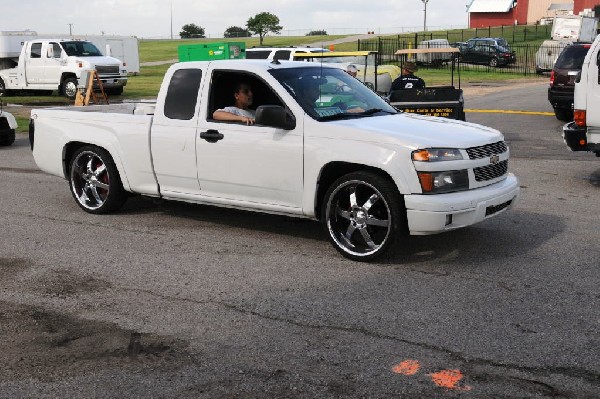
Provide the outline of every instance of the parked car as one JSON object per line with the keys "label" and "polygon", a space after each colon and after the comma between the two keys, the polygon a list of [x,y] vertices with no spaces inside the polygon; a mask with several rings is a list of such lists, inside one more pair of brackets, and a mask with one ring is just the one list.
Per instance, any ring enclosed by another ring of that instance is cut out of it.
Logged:
{"label": "parked car", "polygon": [[494,67],[505,66],[516,62],[516,56],[515,52],[511,50],[506,40],[502,38],[473,38],[466,41],[466,46],[462,49],[459,57],[461,62],[477,64],[485,64]]}
{"label": "parked car", "polygon": [[573,108],[575,84],[577,77],[581,71],[584,60],[591,46],[591,43],[574,43],[564,48],[558,58],[551,72],[550,81],[550,85],[548,89],[548,99],[553,107],[556,118],[562,121],[571,121],[573,118]]}

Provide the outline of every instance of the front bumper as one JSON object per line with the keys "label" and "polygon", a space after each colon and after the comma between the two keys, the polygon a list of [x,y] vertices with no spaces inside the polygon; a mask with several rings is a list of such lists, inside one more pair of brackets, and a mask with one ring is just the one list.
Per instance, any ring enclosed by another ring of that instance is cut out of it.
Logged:
{"label": "front bumper", "polygon": [[568,148],[572,151],[589,151],[586,134],[588,133],[586,128],[577,126],[575,122],[570,122],[565,124],[563,128],[563,139]]}
{"label": "front bumper", "polygon": [[474,224],[496,215],[514,206],[518,198],[520,191],[518,179],[513,174],[509,174],[506,179],[492,185],[467,191],[446,194],[430,195],[405,195],[409,231],[411,235],[426,235],[435,234],[460,228]]}
{"label": "front bumper", "polygon": [[128,79],[127,77],[111,77],[99,76],[100,79],[104,88],[109,88],[122,87],[126,86]]}

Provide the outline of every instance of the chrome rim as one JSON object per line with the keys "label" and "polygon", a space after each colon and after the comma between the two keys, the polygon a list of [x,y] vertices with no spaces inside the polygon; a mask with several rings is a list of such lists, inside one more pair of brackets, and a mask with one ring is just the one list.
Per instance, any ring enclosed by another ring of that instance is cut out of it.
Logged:
{"label": "chrome rim", "polygon": [[327,207],[327,227],[330,235],[340,248],[347,253],[356,256],[367,256],[375,253],[387,242],[391,229],[391,213],[388,205],[381,193],[374,187],[366,182],[358,181],[349,181],[337,187],[330,197]]}
{"label": "chrome rim", "polygon": [[100,208],[107,200],[109,193],[109,186],[110,178],[105,163],[97,154],[87,151],[78,155],[72,165],[71,174],[71,184],[73,193],[80,204],[87,209],[94,210]]}
{"label": "chrome rim", "polygon": [[69,97],[74,97],[76,94],[77,89],[77,85],[72,81],[70,81],[65,84],[65,90],[64,88],[65,94]]}

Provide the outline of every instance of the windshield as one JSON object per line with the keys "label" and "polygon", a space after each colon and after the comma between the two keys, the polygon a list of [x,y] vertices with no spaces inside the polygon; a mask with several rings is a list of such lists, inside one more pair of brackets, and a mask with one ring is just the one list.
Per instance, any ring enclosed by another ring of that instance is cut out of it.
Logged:
{"label": "windshield", "polygon": [[68,56],[102,56],[102,54],[98,48],[93,44],[89,42],[81,41],[66,41],[61,43],[62,47]]}
{"label": "windshield", "polygon": [[320,121],[372,116],[378,116],[398,113],[395,109],[357,79],[351,76],[343,70],[336,68],[311,67],[307,68],[274,69],[270,72],[287,90],[311,117]]}

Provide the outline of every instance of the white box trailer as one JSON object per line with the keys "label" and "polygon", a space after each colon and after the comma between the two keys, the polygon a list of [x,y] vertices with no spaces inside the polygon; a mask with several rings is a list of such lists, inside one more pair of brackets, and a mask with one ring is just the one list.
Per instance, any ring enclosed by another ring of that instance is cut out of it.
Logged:
{"label": "white box trailer", "polygon": [[[416,62],[419,64],[424,64],[441,65],[450,61],[451,61],[451,53],[430,52],[426,53],[417,53],[416,58]],[[451,47],[447,39],[434,39],[423,41],[417,45],[417,49],[428,49],[447,48]]]}
{"label": "white box trailer", "polygon": [[[87,40],[95,45],[107,56],[111,56],[125,62],[127,66],[128,73],[137,75],[140,71],[138,40],[136,37],[130,36],[94,35],[79,35],[39,34],[34,31],[26,30],[24,31],[0,31],[0,69],[7,69],[16,66],[23,43],[26,41],[45,38],[62,39]],[[107,51],[107,44],[109,47],[110,51]]]}
{"label": "white box trailer", "polygon": [[597,36],[598,22],[598,18],[583,16],[564,16],[560,17],[556,17],[554,20],[551,36],[552,40],[568,40],[576,42],[593,42]]}

